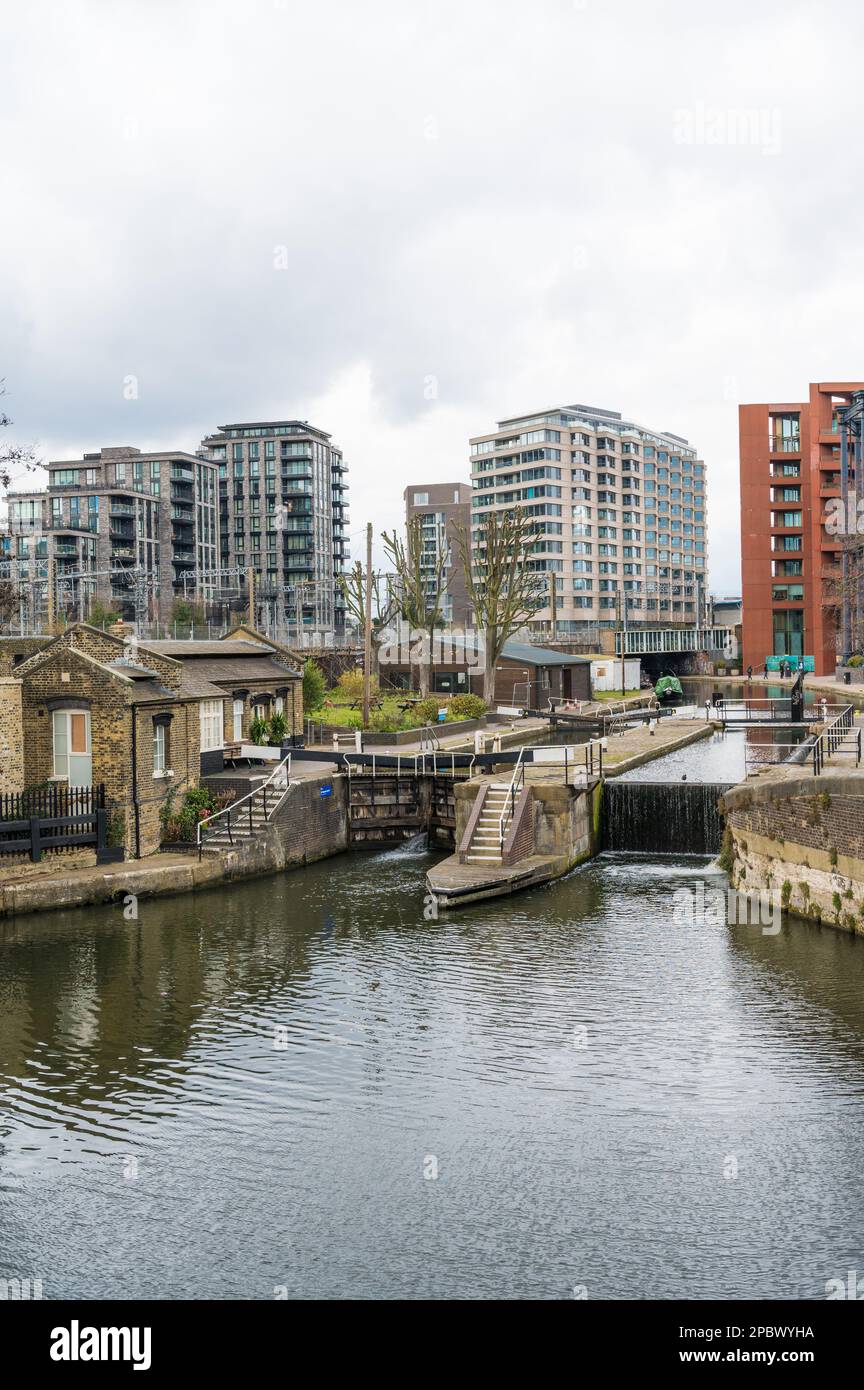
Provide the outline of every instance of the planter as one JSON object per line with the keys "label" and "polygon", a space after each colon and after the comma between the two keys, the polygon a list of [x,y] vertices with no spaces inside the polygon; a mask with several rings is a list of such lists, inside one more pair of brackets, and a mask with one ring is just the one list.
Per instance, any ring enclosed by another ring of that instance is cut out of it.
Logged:
{"label": "planter", "polygon": [[864,684],[864,666],[851,667],[838,665],[836,669],[836,679],[845,684]]}
{"label": "planter", "polygon": [[124,862],[125,858],[125,847],[121,845],[119,846],[108,846],[101,848],[97,848],[96,855],[96,859],[97,865]]}

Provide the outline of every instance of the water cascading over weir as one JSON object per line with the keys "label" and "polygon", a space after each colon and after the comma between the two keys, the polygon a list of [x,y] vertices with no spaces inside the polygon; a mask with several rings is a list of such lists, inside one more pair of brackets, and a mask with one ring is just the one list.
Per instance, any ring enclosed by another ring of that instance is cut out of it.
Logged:
{"label": "water cascading over weir", "polygon": [[612,778],[606,781],[603,788],[602,811],[602,844],[604,849],[658,854],[669,853],[717,854],[720,850],[725,820],[717,803],[732,784],[721,783],[624,781]]}

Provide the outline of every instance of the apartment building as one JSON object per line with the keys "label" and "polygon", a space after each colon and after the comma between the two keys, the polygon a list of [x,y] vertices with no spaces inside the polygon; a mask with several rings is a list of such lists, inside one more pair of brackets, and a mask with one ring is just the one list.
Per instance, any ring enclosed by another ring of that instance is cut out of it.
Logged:
{"label": "apartment building", "polygon": [[219,550],[221,567],[254,571],[259,622],[295,637],[305,633],[322,637],[345,628],[346,610],[337,580],[348,558],[346,465],[341,450],[333,444],[330,435],[302,420],[226,424],[202,441],[200,453],[218,469],[219,509]]}
{"label": "apartment building", "polygon": [[574,404],[500,421],[496,430],[470,439],[473,542],[481,537],[484,517],[491,511],[521,507],[534,520],[536,535],[530,566],[548,577],[548,602],[529,627],[547,638],[577,638],[602,628],[647,626],[664,628],[701,625],[707,566],[707,504],[705,467],[685,438],[667,432],[653,431],[624,418],[619,412]]}
{"label": "apartment building", "polygon": [[[818,674],[833,674],[836,664],[843,537],[825,528],[827,504],[841,495],[841,414],[864,384],[857,382],[811,382],[806,402],[749,404],[739,406],[743,654],[743,664],[759,669],[768,658],[785,657],[797,663],[799,658]],[[850,489],[854,484],[854,469],[850,467]]]}
{"label": "apartment building", "polygon": [[416,516],[421,517],[426,585],[430,600],[435,597],[440,556],[445,555],[446,589],[442,605],[443,618],[448,624],[467,625],[469,618],[469,606],[459,542],[460,531],[470,536],[472,488],[467,482],[412,485],[404,490],[406,525]]}
{"label": "apartment building", "polygon": [[129,445],[86,454],[81,459],[49,462],[47,490],[15,493],[9,496],[10,577],[33,583],[31,617],[35,624],[49,616],[48,575],[54,571],[54,612],[76,622],[86,617],[94,601],[137,623],[169,619],[175,597],[187,595],[206,599],[213,596],[218,565],[217,470],[213,464],[180,450],[144,452]]}

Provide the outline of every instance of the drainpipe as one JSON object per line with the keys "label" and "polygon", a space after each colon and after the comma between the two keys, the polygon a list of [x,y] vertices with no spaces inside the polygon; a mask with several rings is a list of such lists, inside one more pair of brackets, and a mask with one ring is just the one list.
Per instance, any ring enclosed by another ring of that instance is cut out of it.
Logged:
{"label": "drainpipe", "polygon": [[140,860],[140,810],[138,798],[137,757],[137,710],[139,706],[135,701],[130,706],[132,713],[132,800],[134,815],[134,836],[135,858]]}

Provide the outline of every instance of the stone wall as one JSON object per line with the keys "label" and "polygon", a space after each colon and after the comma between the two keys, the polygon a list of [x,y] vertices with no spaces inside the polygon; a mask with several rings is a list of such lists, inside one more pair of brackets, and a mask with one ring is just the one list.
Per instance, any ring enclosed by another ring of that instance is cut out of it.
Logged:
{"label": "stone wall", "polygon": [[[567,860],[571,865],[580,862],[596,852],[599,838],[599,789],[585,791],[563,784],[546,784],[531,782],[530,787],[533,799],[533,853]],[[456,811],[455,844],[461,845],[480,782],[469,781],[455,784],[454,790]]]}
{"label": "stone wall", "polygon": [[723,858],[735,888],[755,891],[763,888],[780,893],[784,909],[798,915],[864,934],[864,780],[856,776],[810,776],[734,788],[724,799],[728,832]]}
{"label": "stone wall", "polygon": [[0,793],[16,793],[24,789],[23,725],[22,718],[22,688],[20,680],[8,676],[0,678]]}

